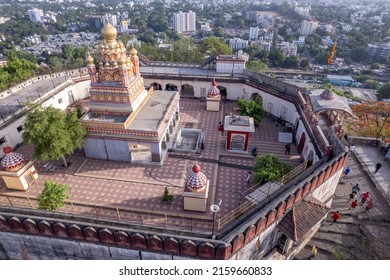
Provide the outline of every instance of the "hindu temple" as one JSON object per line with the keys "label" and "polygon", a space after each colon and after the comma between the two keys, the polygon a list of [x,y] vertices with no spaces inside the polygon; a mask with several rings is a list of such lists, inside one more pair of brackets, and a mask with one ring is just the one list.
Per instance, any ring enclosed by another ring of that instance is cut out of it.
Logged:
{"label": "hindu temple", "polygon": [[87,130],[84,145],[84,150],[87,158],[91,158],[147,164],[153,163],[161,164],[174,137],[179,121],[179,93],[174,91],[164,91],[145,88],[143,79],[140,72],[138,55],[134,46],[128,53],[122,41],[117,41],[117,29],[107,21],[101,32],[103,39],[99,46],[97,56],[97,66],[91,54],[87,58],[87,68],[91,80],[89,110],[81,119]]}

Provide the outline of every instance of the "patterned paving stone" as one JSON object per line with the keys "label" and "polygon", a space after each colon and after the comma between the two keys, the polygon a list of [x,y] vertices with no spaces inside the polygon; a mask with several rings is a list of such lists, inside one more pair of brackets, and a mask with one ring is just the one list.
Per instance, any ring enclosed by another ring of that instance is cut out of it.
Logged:
{"label": "patterned paving stone", "polygon": [[[31,208],[31,204],[24,197],[29,197],[33,207],[38,207],[34,198],[38,196],[43,188],[45,180],[49,179],[70,186],[69,195],[73,205],[69,204],[58,211],[69,213],[74,213],[108,219],[118,219],[136,224],[144,224],[153,225],[163,228],[181,228],[198,232],[211,232],[212,224],[212,214],[209,209],[210,205],[216,201],[222,200],[221,209],[217,217],[222,217],[240,205],[242,198],[242,193],[250,187],[245,180],[249,168],[253,166],[254,160],[250,153],[242,154],[231,154],[225,150],[226,132],[222,134],[217,128],[225,113],[237,113],[233,102],[222,103],[222,110],[218,112],[205,112],[206,103],[192,99],[182,99],[180,105],[180,127],[190,126],[205,129],[205,146],[200,155],[174,152],[174,154],[195,159],[166,157],[163,166],[145,166],[134,164],[91,159],[85,159],[83,151],[78,150],[73,154],[65,158],[72,164],[67,168],[62,167],[62,160],[49,161],[58,168],[53,172],[43,172],[43,163],[35,163],[40,177],[26,192],[8,190],[2,180],[0,184],[0,205],[10,205],[8,199],[1,195],[19,196],[11,198],[13,205]],[[183,210],[182,192],[186,176],[196,162],[200,163],[202,170],[210,181],[209,199],[206,213]],[[283,131],[283,127],[277,127],[271,119],[265,117],[254,133],[250,135],[249,146],[257,145],[259,154],[273,153],[283,160],[294,165],[299,165],[299,157],[294,144],[291,150],[291,156],[284,155],[284,144],[277,142],[278,131]],[[28,159],[32,158],[33,150],[30,145],[22,145],[16,150]],[[166,186],[174,197],[173,203],[161,203],[161,197]],[[218,165],[218,161],[232,166]]]}

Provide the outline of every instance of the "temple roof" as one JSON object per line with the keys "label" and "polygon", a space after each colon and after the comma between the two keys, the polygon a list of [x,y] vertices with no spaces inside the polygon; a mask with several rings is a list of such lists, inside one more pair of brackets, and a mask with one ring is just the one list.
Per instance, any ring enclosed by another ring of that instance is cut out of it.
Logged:
{"label": "temple roof", "polygon": [[4,169],[11,169],[17,167],[21,165],[25,162],[25,159],[23,155],[18,153],[13,152],[13,150],[11,147],[7,146],[3,148],[4,156],[2,160],[1,159],[1,164]]}
{"label": "temple roof", "polygon": [[214,79],[214,81],[212,83],[207,95],[210,97],[215,97],[220,95],[220,91],[217,86],[217,84]]}
{"label": "temple roof", "polygon": [[313,112],[317,113],[318,112],[328,110],[338,110],[343,111],[347,113],[352,116],[353,114],[351,109],[346,98],[342,96],[336,95],[333,91],[329,90],[311,90],[310,98],[313,110]]}
{"label": "temple roof", "polygon": [[324,218],[328,211],[327,211],[326,207],[316,200],[317,201],[303,201],[289,211],[281,221],[278,226],[278,227],[286,236],[294,241],[298,241],[307,233],[320,221]]}
{"label": "temple roof", "polygon": [[190,172],[187,176],[186,185],[189,189],[198,190],[203,189],[207,184],[207,179],[206,175],[202,172],[201,171],[201,167],[197,164],[195,164]]}

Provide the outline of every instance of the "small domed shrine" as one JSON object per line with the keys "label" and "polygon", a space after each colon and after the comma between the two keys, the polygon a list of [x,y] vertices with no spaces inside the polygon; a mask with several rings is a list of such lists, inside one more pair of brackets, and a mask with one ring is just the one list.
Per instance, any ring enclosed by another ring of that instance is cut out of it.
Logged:
{"label": "small domed shrine", "polygon": [[220,106],[220,102],[221,98],[220,91],[217,86],[217,84],[214,79],[209,90],[207,94],[206,105],[206,110],[209,111],[219,111]]}
{"label": "small domed shrine", "polygon": [[137,51],[133,48],[128,52],[122,42],[117,40],[117,29],[109,23],[106,15],[106,25],[102,28],[101,33],[103,39],[98,48],[96,66],[94,57],[88,54],[86,61],[91,83],[90,92],[89,110],[81,119],[87,131],[84,143],[84,150],[87,158],[121,161],[145,164],[161,164],[168,150],[172,145],[172,140],[179,122],[179,93],[172,91],[157,91],[152,88],[145,88],[143,79],[140,72],[140,63]]}
{"label": "small domed shrine", "polygon": [[8,189],[21,190],[27,190],[29,186],[33,184],[38,178],[37,172],[32,162],[30,161],[26,163],[23,155],[19,153],[15,153],[11,147],[7,146],[3,148],[4,156],[1,161],[1,165],[4,170],[0,170],[0,175],[3,179]]}
{"label": "small domed shrine", "polygon": [[207,202],[209,186],[209,181],[206,176],[201,170],[201,167],[197,164],[195,164],[187,176],[185,183],[184,190],[182,195],[184,200],[184,210],[189,210],[193,211],[206,212],[207,206]]}

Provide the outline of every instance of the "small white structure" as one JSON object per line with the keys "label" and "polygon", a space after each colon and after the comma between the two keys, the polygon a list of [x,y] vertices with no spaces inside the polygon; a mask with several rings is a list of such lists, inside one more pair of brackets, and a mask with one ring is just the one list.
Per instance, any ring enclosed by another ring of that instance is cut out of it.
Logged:
{"label": "small white structure", "polygon": [[207,202],[209,187],[209,181],[206,176],[202,171],[201,173],[201,168],[197,163],[192,167],[192,171],[188,174],[182,195],[184,200],[184,210],[196,211],[201,212],[206,212],[207,206]]}
{"label": "small white structure", "polygon": [[206,104],[206,110],[209,111],[219,111],[220,107],[220,102],[221,98],[220,91],[217,86],[217,84],[214,79],[214,81],[212,83],[207,95]]}
{"label": "small white structure", "polygon": [[27,190],[34,182],[34,181],[38,179],[38,174],[32,162],[30,160],[26,165],[24,156],[21,154],[13,152],[13,148],[6,146],[3,150],[5,155],[1,161],[1,164],[5,171],[0,171],[0,175],[3,179],[8,189],[19,190]]}

